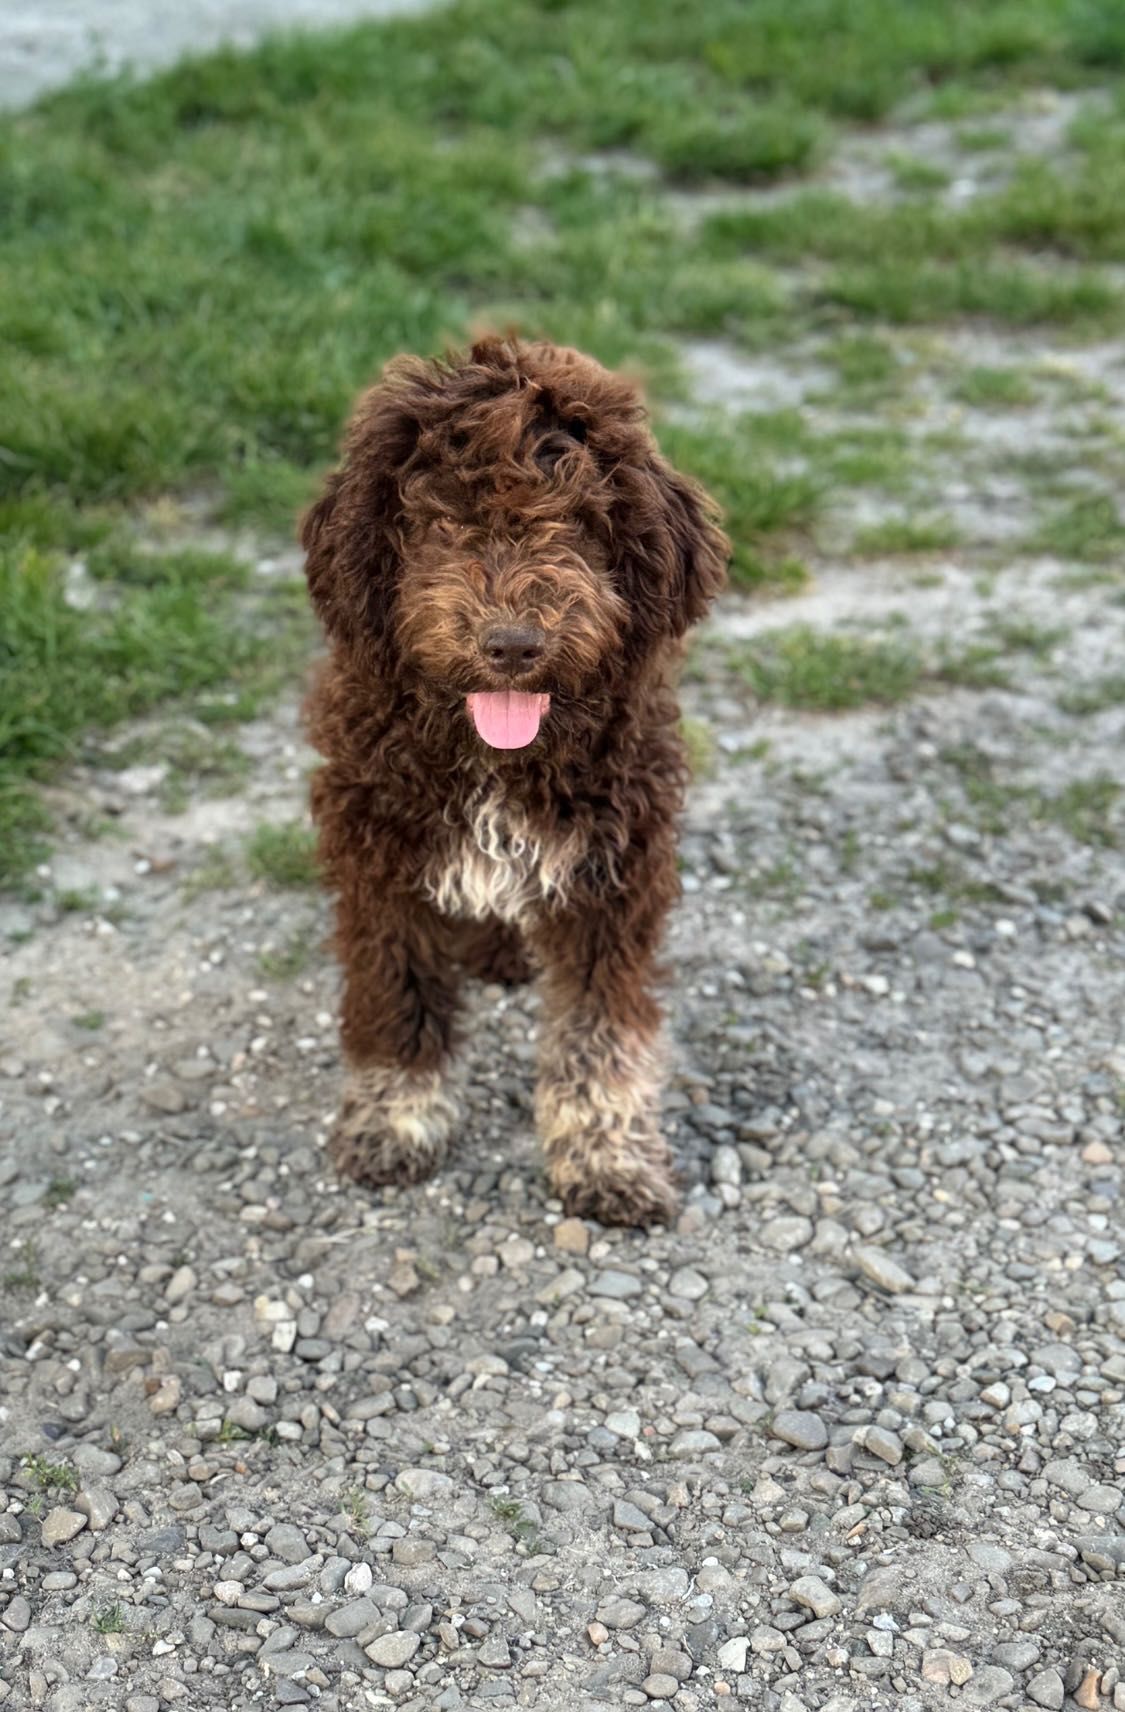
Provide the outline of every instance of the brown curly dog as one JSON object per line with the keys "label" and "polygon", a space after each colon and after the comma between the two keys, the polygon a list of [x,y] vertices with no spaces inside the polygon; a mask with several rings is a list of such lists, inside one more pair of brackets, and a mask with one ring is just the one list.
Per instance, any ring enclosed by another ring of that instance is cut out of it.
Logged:
{"label": "brown curly dog", "polygon": [[574,350],[491,338],[444,362],[397,358],[355,409],[339,466],[301,522],[309,588],[332,648],[309,700],[311,738],[326,759],[311,788],[324,872],[337,898],[337,945],[344,972],[341,1034],[350,1072],[330,1151],[338,1170],[366,1184],[412,1183],[436,1169],[458,1127],[452,1059],[463,975],[518,981],[540,971],[544,1012],[536,1113],[551,1183],[568,1211],[618,1225],[668,1221],[678,1203],[671,1154],[659,1131],[660,1015],[654,995],[662,923],[677,894],[676,826],[686,775],[674,688],[683,635],[722,585],[728,548],[705,494],[660,457],[633,386]]}

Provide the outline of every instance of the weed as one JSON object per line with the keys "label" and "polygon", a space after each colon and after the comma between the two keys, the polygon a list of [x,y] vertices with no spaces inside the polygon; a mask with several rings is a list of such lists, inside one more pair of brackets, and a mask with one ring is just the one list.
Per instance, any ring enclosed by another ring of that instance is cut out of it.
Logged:
{"label": "weed", "polygon": [[248,866],[252,874],[274,886],[288,888],[310,886],[318,880],[318,869],[315,856],[315,835],[311,828],[300,822],[284,824],[261,824],[247,840],[246,857]]}
{"label": "weed", "polygon": [[368,1510],[368,1499],[365,1489],[354,1486],[346,1489],[342,1495],[343,1513],[348,1516],[351,1530],[362,1537],[366,1537],[370,1531],[370,1520]]}
{"label": "weed", "polygon": [[24,1455],[21,1465],[40,1491],[44,1493],[55,1491],[61,1493],[73,1493],[78,1491],[79,1479],[75,1470],[65,1463],[53,1463],[41,1454]]}
{"label": "weed", "polygon": [[93,1621],[96,1631],[101,1634],[114,1634],[123,1632],[126,1626],[124,1609],[119,1601],[102,1609],[95,1614]]}
{"label": "weed", "polygon": [[525,1516],[522,1503],[514,1499],[498,1496],[490,1499],[490,1507],[494,1515],[505,1524],[515,1539],[530,1545],[537,1533],[537,1524],[530,1518]]}
{"label": "weed", "polygon": [[282,947],[266,947],[258,955],[258,964],[263,974],[271,978],[281,980],[292,979],[302,971],[308,963],[310,952],[310,935],[299,934],[291,937]]}
{"label": "weed", "polygon": [[87,1031],[93,1032],[102,1028],[106,1020],[106,1014],[103,1010],[94,1009],[74,1015],[71,1020],[74,1026]]}
{"label": "weed", "polygon": [[0,1288],[13,1293],[36,1293],[40,1290],[42,1282],[38,1267],[38,1251],[36,1243],[32,1240],[26,1240],[16,1246],[20,1253],[20,1263],[0,1276]]}
{"label": "weed", "polygon": [[183,897],[189,901],[205,891],[230,889],[238,883],[238,871],[230,854],[220,847],[216,846],[208,850],[194,870],[187,876],[182,888]]}
{"label": "weed", "polygon": [[72,1199],[78,1188],[77,1182],[73,1179],[55,1177],[49,1182],[44,1194],[44,1204],[52,1209],[64,1206]]}

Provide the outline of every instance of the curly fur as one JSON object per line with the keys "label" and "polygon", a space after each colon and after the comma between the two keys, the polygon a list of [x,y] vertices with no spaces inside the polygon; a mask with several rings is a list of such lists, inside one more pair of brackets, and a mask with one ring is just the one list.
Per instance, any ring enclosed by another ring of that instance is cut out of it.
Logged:
{"label": "curly fur", "polygon": [[[657,955],[665,914],[678,894],[674,841],[686,775],[674,688],[684,634],[722,585],[728,547],[705,494],[660,457],[633,386],[574,350],[490,338],[443,362],[400,357],[360,401],[345,436],[342,461],[301,523],[309,587],[331,647],[308,704],[311,737],[326,760],[311,788],[324,871],[337,900],[337,945],[344,972],[341,1033],[352,1076],[331,1148],[338,1169],[364,1182],[411,1181],[435,1168],[456,1125],[450,1074],[462,975],[516,980],[540,969],[546,1014],[536,1105],[550,1179],[568,1209],[619,1224],[669,1219],[677,1201],[669,1152],[658,1131]],[[468,695],[510,687],[551,697],[535,742],[514,751],[489,748],[466,711]],[[535,658],[501,670],[485,646],[498,623],[537,637]]]}

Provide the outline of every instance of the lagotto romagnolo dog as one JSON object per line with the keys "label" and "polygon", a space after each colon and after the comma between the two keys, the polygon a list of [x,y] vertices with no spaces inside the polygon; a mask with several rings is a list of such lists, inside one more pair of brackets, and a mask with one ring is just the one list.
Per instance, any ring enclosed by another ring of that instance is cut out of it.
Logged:
{"label": "lagotto romagnolo dog", "polygon": [[722,585],[729,548],[706,494],[659,455],[634,386],[574,350],[492,337],[445,361],[397,358],[357,404],[337,467],[301,524],[309,587],[331,648],[308,704],[312,739],[326,760],[311,788],[323,870],[337,900],[337,950],[343,966],[342,1040],[349,1073],[329,1151],[339,1171],[365,1184],[411,1183],[433,1172],[457,1136],[457,1015],[464,976],[541,982],[543,1012],[535,1112],[551,1184],[569,1212],[627,1226],[669,1220],[677,1201],[673,1161],[657,1124],[661,1063],[657,955],[666,913],[677,896],[676,825],[687,773],[674,691],[683,637]]}

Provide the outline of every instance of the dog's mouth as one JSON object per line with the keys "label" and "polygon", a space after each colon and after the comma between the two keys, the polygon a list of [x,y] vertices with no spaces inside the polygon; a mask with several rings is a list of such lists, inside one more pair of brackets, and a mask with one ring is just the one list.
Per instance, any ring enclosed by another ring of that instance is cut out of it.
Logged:
{"label": "dog's mouth", "polygon": [[530,745],[538,735],[540,724],[550,705],[550,694],[504,690],[472,693],[467,696],[468,711],[478,735],[491,747],[503,750],[519,749]]}

